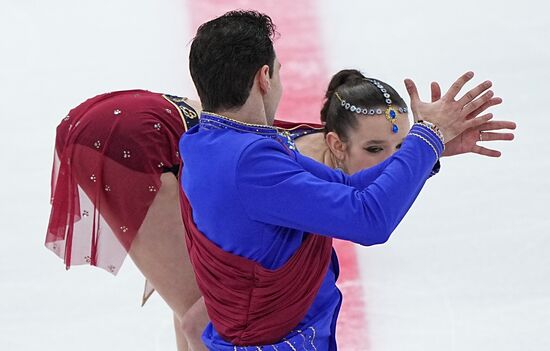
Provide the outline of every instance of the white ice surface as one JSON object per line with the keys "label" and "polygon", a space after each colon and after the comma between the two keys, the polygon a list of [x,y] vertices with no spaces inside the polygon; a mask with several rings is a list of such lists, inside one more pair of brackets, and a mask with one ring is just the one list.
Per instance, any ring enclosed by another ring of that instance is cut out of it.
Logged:
{"label": "white ice surface", "polygon": [[[366,299],[369,349],[378,351],[409,350],[550,350],[550,220],[547,214],[549,195],[550,148],[547,137],[550,126],[547,103],[550,91],[549,3],[544,1],[363,1],[321,1],[320,15],[329,72],[353,66],[386,81],[406,95],[401,82],[404,77],[415,78],[425,99],[430,80],[439,80],[446,89],[455,77],[467,70],[476,70],[479,79],[493,79],[496,93],[506,102],[494,110],[498,117],[518,121],[517,140],[512,144],[498,144],[505,156],[496,160],[470,155],[444,160],[441,174],[430,181],[413,208],[387,245],[359,249]],[[1,231],[0,260],[0,350],[175,350],[170,313],[157,295],[142,310],[139,305],[143,280],[129,259],[116,278],[100,270],[77,266],[66,273],[60,260],[42,246],[49,213],[49,184],[55,127],[70,108],[87,98],[102,92],[136,87],[194,97],[186,60],[191,35],[184,2],[173,0],[151,1],[71,1],[3,0],[0,4],[0,114],[2,130],[0,140]]]}

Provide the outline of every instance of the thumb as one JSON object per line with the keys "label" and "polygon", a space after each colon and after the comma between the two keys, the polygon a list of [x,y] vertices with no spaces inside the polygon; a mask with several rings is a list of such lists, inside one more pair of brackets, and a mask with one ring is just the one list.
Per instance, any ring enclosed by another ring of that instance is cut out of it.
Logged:
{"label": "thumb", "polygon": [[409,95],[411,102],[410,106],[413,114],[414,121],[417,121],[419,119],[418,114],[418,107],[421,103],[415,83],[410,79],[405,79],[404,83],[407,91]]}
{"label": "thumb", "polygon": [[418,91],[415,84],[412,80],[407,78],[404,81],[405,86],[411,100],[411,105],[415,105],[419,103],[420,101]]}
{"label": "thumb", "polygon": [[416,84],[412,81],[413,80],[408,78],[406,79],[405,80],[405,88],[406,88],[410,98],[411,98],[411,102],[415,102],[421,99],[420,98],[418,95],[418,91],[416,88]]}

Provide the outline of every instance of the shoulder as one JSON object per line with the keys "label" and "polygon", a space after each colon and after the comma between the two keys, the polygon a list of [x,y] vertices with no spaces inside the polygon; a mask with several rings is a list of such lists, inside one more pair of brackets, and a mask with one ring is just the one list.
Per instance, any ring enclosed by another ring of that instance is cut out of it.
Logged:
{"label": "shoulder", "polygon": [[284,149],[281,143],[270,137],[249,133],[243,133],[229,129],[216,129],[218,130],[205,129],[201,125],[197,125],[184,134],[180,140],[180,147],[183,152],[193,150],[199,150],[204,154],[213,154],[212,156],[217,158],[225,155],[225,157],[235,157],[239,158],[243,155],[259,152],[263,153],[278,149],[283,151]]}
{"label": "shoulder", "polygon": [[199,102],[193,101],[185,97],[181,97],[173,95],[166,94],[162,94],[162,98],[174,107],[176,108],[181,118],[185,125],[185,131],[189,130],[199,124],[199,117],[201,109]]}
{"label": "shoulder", "polygon": [[289,169],[294,169],[298,166],[296,162],[296,153],[288,148],[283,141],[277,139],[266,137],[254,138],[250,138],[240,146],[238,153],[237,170],[238,173],[256,173],[256,176],[268,173],[273,175],[273,172],[278,173],[283,173]]}
{"label": "shoulder", "polygon": [[257,155],[257,154],[274,156],[282,153],[288,157],[292,153],[284,141],[279,138],[275,138],[255,135],[251,134],[252,135],[247,135],[246,139],[243,139],[242,148],[242,156]]}

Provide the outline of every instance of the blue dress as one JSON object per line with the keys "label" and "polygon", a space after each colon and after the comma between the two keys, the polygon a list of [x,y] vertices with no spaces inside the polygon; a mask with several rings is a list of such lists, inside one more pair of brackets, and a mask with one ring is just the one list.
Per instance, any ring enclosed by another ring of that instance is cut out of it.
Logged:
{"label": "blue dress", "polygon": [[[180,152],[184,165],[181,182],[193,210],[193,219],[198,229],[210,240],[226,251],[252,260],[269,269],[278,269],[289,259],[301,244],[306,233],[315,233],[366,245],[382,244],[386,241],[413,203],[443,151],[443,146],[435,134],[427,128],[415,124],[405,139],[399,151],[381,164],[349,176],[297,153],[290,137],[282,135],[273,127],[240,123],[214,114],[203,112],[199,124],[188,131],[180,141]],[[281,341],[272,345],[235,346],[224,340],[210,323],[203,334],[203,341],[210,350],[336,350],[335,328],[342,297],[335,283],[339,272],[335,254],[315,300],[302,322]]]}

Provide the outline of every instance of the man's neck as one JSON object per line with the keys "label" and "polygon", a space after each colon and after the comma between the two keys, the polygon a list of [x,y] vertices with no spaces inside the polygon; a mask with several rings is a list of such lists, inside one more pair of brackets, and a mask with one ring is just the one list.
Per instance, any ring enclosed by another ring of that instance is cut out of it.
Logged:
{"label": "man's neck", "polygon": [[264,106],[261,100],[248,99],[243,106],[235,109],[225,110],[218,110],[213,112],[228,118],[244,123],[264,125],[268,125],[265,111]]}

